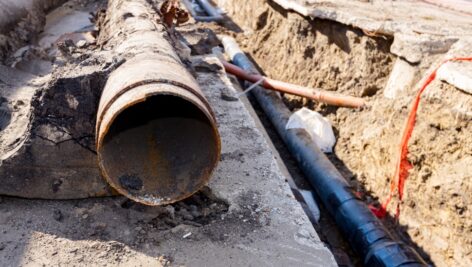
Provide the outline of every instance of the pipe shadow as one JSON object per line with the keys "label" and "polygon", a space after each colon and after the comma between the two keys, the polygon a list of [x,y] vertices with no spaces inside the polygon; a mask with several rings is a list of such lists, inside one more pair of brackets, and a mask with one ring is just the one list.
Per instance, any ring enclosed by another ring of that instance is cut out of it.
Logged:
{"label": "pipe shadow", "polygon": [[[145,254],[141,258],[149,258],[156,259],[163,255],[171,259],[174,252],[172,246],[168,245],[177,240],[182,240],[182,236],[196,228],[203,228],[228,211],[228,204],[214,196],[209,188],[205,188],[201,191],[188,199],[163,207],[152,207],[133,202],[123,197],[111,197],[76,200],[48,200],[26,199],[11,197],[1,197],[0,210],[0,266],[21,266],[25,264],[40,265],[49,262],[37,254],[53,257],[67,256],[66,260],[71,264],[88,263],[81,258],[86,255],[93,258],[101,252],[116,252],[115,256],[107,254],[104,259],[107,264],[123,264],[123,259],[136,254]],[[100,243],[98,248],[88,252],[84,251],[95,242]],[[90,264],[98,264],[95,260]],[[40,244],[49,244],[44,247]]]}

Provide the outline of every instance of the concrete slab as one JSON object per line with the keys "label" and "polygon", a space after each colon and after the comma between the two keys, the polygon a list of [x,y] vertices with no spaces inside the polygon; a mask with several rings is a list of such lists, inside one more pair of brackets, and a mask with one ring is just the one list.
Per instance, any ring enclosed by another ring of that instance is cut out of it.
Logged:
{"label": "concrete slab", "polygon": [[472,62],[448,62],[441,67],[438,71],[437,75],[438,79],[442,80],[446,82],[467,93],[472,94]]}
{"label": "concrete slab", "polygon": [[[437,74],[437,78],[448,83],[465,92],[472,95],[472,61],[460,61],[458,62],[449,62],[445,64],[438,70]],[[446,58],[465,57],[472,57],[472,37],[467,39],[462,39],[453,45],[448,53],[447,52]]]}
{"label": "concrete slab", "polygon": [[[165,207],[147,207],[134,204],[121,197],[67,201],[46,201],[5,198],[0,203],[0,266],[55,266],[59,265],[90,266],[164,266],[169,264],[191,266],[336,266],[333,256],[321,241],[303,210],[293,196],[268,143],[242,102],[234,98],[236,91],[215,57],[208,56],[203,58],[192,58],[197,70],[198,81],[215,110],[222,139],[222,159],[207,189],[197,197],[202,206],[182,203]],[[206,217],[200,214],[219,208],[224,207],[217,212]],[[189,216],[188,211],[201,213]],[[199,215],[199,220],[188,219]]]}
{"label": "concrete slab", "polygon": [[437,0],[432,4],[425,1],[409,1],[405,0],[393,1],[382,1],[378,0],[364,1],[329,0],[273,0],[286,9],[291,10],[310,17],[331,20],[362,29],[368,35],[378,36],[387,35],[395,38],[390,52],[406,59],[411,63],[418,63],[423,56],[427,55],[447,52],[453,43],[462,38],[472,35],[472,14],[465,12],[472,7],[472,3],[461,1],[462,9],[456,2],[451,9],[449,4],[449,9],[438,5]]}

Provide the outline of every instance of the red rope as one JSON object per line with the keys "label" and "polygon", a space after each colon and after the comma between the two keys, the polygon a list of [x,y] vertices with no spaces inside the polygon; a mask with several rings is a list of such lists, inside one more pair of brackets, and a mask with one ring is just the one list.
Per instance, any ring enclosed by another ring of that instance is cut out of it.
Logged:
{"label": "red rope", "polygon": [[396,210],[396,218],[398,219],[400,212],[400,204],[403,199],[405,182],[409,175],[409,172],[413,166],[407,159],[408,153],[408,143],[414,129],[417,111],[421,98],[422,94],[431,82],[436,78],[437,70],[444,64],[451,61],[472,61],[472,57],[459,57],[445,60],[430,74],[418,92],[413,102],[411,110],[407,119],[400,145],[400,151],[395,173],[390,185],[390,191],[388,196],[380,208],[378,208],[371,206],[371,210],[377,217],[382,218],[386,216],[388,206],[392,199],[395,193],[395,188],[397,189],[399,202],[398,202]]}

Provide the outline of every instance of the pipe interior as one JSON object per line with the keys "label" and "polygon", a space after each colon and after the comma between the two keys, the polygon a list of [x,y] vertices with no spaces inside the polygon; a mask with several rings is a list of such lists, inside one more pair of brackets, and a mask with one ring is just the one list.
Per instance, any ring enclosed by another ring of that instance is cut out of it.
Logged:
{"label": "pipe interior", "polygon": [[114,186],[126,193],[129,197],[157,204],[163,201],[179,199],[196,191],[205,184],[218,159],[218,137],[212,124],[203,111],[192,103],[179,97],[168,95],[156,95],[121,112],[113,122],[104,139],[102,148],[100,152],[103,166]]}

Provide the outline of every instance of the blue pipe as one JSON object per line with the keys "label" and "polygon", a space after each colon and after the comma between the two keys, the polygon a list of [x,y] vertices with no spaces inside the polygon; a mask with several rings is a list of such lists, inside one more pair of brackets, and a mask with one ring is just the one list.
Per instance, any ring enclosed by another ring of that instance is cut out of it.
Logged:
{"label": "blue pipe", "polygon": [[[184,4],[185,5],[192,16],[196,21],[205,22],[211,22],[213,21],[218,22],[223,20],[223,17],[218,10],[214,7],[206,0],[195,0],[195,3],[191,0],[182,0]],[[203,10],[209,15],[207,16],[200,16],[198,15],[196,10],[195,9],[195,5],[198,5],[203,8]]]}
{"label": "blue pipe", "polygon": [[[299,166],[311,184],[354,250],[363,258],[365,266],[384,267],[418,267],[427,265],[414,249],[401,242],[395,241],[391,235],[379,220],[372,213],[362,200],[356,197],[348,183],[326,156],[314,143],[306,131],[302,129],[284,129],[291,114],[290,110],[286,107],[279,95],[273,91],[256,88],[252,93],[297,161]],[[251,73],[257,73],[257,70],[251,62],[240,49],[233,38],[226,36],[221,38],[227,55],[231,58],[233,63]]]}

